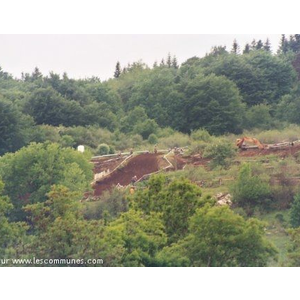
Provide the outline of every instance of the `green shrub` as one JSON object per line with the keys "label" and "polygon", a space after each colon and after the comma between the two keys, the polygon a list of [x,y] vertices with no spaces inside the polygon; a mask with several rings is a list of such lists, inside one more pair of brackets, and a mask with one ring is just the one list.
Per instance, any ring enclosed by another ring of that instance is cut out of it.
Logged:
{"label": "green shrub", "polygon": [[213,168],[219,166],[224,167],[228,167],[235,156],[236,154],[236,150],[233,146],[232,144],[227,141],[219,140],[217,143],[209,144],[205,149],[203,156],[206,158],[212,158],[211,165]]}
{"label": "green shrub", "polygon": [[158,140],[157,136],[154,134],[150,134],[148,138],[148,142],[153,145],[153,144],[157,144]]}
{"label": "green shrub", "polygon": [[159,142],[159,143],[161,147],[166,148],[182,147],[187,146],[191,144],[191,141],[188,135],[182,133],[176,132],[174,134],[167,136],[169,137],[161,138]]}
{"label": "green shrub", "polygon": [[73,138],[69,135],[64,135],[61,137],[60,144],[64,147],[73,147],[75,144],[75,142]]}
{"label": "green shrub", "polygon": [[295,195],[293,204],[292,205],[290,213],[290,223],[292,227],[297,228],[295,227],[300,227],[300,194],[296,194],[298,195]]}
{"label": "green shrub", "polygon": [[97,147],[97,154],[101,155],[105,155],[109,154],[110,150],[110,147],[106,144],[103,143],[101,144]]}
{"label": "green shrub", "polygon": [[192,131],[191,136],[192,139],[197,141],[201,141],[208,142],[212,140],[212,138],[208,131],[204,129],[199,129],[195,131]]}
{"label": "green shrub", "polygon": [[238,177],[236,181],[231,188],[233,196],[233,201],[240,206],[245,208],[248,212],[248,214],[253,214],[255,206],[259,206],[265,208],[269,206],[270,202],[271,192],[269,184],[262,175],[257,175],[252,173],[252,170],[249,164],[244,164],[241,168],[239,172]]}

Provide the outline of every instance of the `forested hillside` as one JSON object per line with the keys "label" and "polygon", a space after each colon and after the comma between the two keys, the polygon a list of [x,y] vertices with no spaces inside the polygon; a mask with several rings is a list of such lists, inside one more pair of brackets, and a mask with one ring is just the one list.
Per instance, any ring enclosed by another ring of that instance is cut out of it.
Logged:
{"label": "forested hillside", "polygon": [[[254,162],[250,155],[240,155],[235,146],[235,139],[241,135],[253,134],[264,143],[292,142],[300,139],[300,34],[283,36],[279,48],[274,50],[268,41],[254,40],[241,49],[237,41],[233,41],[232,49],[216,45],[205,57],[191,57],[179,66],[176,55],[170,54],[150,66],[140,61],[124,65],[117,61],[110,80],[103,81],[99,78],[72,79],[66,74],[42,74],[37,67],[31,74],[24,73],[19,80],[0,68],[0,255],[4,258],[81,259],[76,265],[87,265],[86,259],[100,258],[104,261],[93,265],[116,266],[242,266],[299,265],[300,212],[298,184],[291,180],[300,176],[299,154],[296,150],[283,155],[263,154]],[[154,176],[142,183],[133,195],[116,189],[105,192],[97,201],[83,201],[83,195],[91,191],[93,176],[91,160],[92,155],[114,154],[121,151],[154,149],[154,145],[161,149],[188,146],[188,157],[181,157],[189,167],[161,175]],[[221,192],[232,193],[233,207],[216,205],[215,194]],[[197,168],[186,162],[194,155],[200,157],[203,164]],[[85,145],[87,151],[83,154],[75,150],[78,145]],[[276,232],[270,227],[271,221],[277,226]]]}

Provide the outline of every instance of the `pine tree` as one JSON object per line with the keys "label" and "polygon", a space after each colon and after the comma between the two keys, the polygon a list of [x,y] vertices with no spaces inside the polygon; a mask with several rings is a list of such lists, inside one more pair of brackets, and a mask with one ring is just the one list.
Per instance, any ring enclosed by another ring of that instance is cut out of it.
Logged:
{"label": "pine tree", "polygon": [[179,68],[176,56],[174,54],[172,61],[172,67],[176,69],[178,69]]}
{"label": "pine tree", "polygon": [[170,69],[172,65],[172,61],[170,53],[168,53],[167,60],[167,65]]}
{"label": "pine tree", "polygon": [[244,51],[243,49],[243,54],[247,54],[250,53],[250,45],[247,43],[245,46]]}
{"label": "pine tree", "polygon": [[259,50],[263,49],[263,45],[264,46],[262,41],[260,40],[259,40],[256,45],[256,49]]}
{"label": "pine tree", "polygon": [[253,39],[251,43],[251,49],[254,50],[256,49],[256,46],[257,44],[255,39]]}
{"label": "pine tree", "polygon": [[236,40],[237,39],[234,39],[232,47],[231,53],[238,54],[239,52],[239,46]]}
{"label": "pine tree", "polygon": [[160,65],[162,67],[166,66],[165,65],[165,63],[164,59],[162,59]]}
{"label": "pine tree", "polygon": [[41,79],[43,76],[38,67],[35,67],[34,71],[31,76],[33,81],[36,80]]}
{"label": "pine tree", "polygon": [[281,53],[286,53],[288,50],[288,42],[285,36],[285,34],[282,34],[280,46],[278,52]]}
{"label": "pine tree", "polygon": [[269,39],[267,38],[263,47],[264,50],[268,52],[271,52],[271,45]]}
{"label": "pine tree", "polygon": [[119,78],[121,74],[122,71],[121,70],[120,62],[118,61],[116,65],[115,72],[114,71],[114,76],[115,78]]}
{"label": "pine tree", "polygon": [[157,61],[155,61],[153,65],[153,68],[156,68],[158,65]]}

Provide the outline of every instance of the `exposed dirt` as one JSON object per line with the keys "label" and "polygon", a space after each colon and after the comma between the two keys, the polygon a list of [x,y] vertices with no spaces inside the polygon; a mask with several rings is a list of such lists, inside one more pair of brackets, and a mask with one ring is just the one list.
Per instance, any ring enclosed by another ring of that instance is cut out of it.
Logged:
{"label": "exposed dirt", "polygon": [[190,157],[190,161],[187,162],[195,166],[202,166],[206,168],[208,168],[208,163],[209,165],[210,159],[208,158],[204,158],[200,155],[195,155]]}
{"label": "exposed dirt", "polygon": [[[123,186],[126,186],[130,184],[133,177],[135,176],[139,179],[147,174],[153,173],[164,168],[167,164],[162,155],[161,154],[145,153],[134,157],[128,161],[128,163],[123,167],[115,171],[101,181],[96,183],[94,187],[94,196],[99,196],[106,190],[108,190],[117,185],[118,183]],[[240,151],[238,155],[240,157],[250,157],[272,155],[272,154],[283,158],[295,154],[300,151],[300,144],[279,149],[249,149]],[[211,160],[204,158],[200,155],[186,156],[176,155],[168,157],[173,165],[175,170],[179,170],[183,169],[185,165],[202,166],[208,170],[208,164]],[[99,159],[92,161],[94,164],[94,173],[98,173],[108,169],[111,171],[117,167],[126,157],[118,158]]]}
{"label": "exposed dirt", "polygon": [[110,174],[110,176],[95,184],[94,191],[94,196],[98,196],[102,194],[104,190],[108,190],[119,183],[120,185],[125,186],[131,183],[132,178],[136,175],[139,180],[143,176],[147,174],[155,172],[159,170],[158,162],[159,154],[145,153],[147,154],[141,154],[130,159],[127,164],[123,167]]}
{"label": "exposed dirt", "polygon": [[300,145],[294,145],[296,146],[291,146],[279,149],[261,149],[263,150],[258,149],[254,149],[242,150],[239,152],[239,156],[242,157],[264,156],[269,155],[275,155],[281,157],[286,157],[290,155],[295,155],[299,150],[300,152]]}
{"label": "exposed dirt", "polygon": [[93,165],[94,163],[94,168],[93,170],[94,174],[99,173],[108,169],[111,171],[117,167],[126,157],[116,157],[114,158],[109,158],[105,159],[101,158],[102,159],[96,159],[92,160]]}

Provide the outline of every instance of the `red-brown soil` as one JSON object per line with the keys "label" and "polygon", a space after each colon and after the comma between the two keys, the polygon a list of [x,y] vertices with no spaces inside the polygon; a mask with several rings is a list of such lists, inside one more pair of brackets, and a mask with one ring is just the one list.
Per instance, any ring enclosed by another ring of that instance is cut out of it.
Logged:
{"label": "red-brown soil", "polygon": [[[110,189],[119,183],[120,185],[125,186],[129,185],[133,177],[135,176],[139,179],[145,175],[156,172],[166,166],[166,163],[160,154],[147,153],[141,154],[130,159],[125,166],[115,171],[107,177],[95,184],[94,189],[94,196],[99,196],[106,190]],[[238,156],[243,157],[250,157],[272,155],[272,154],[281,157],[286,157],[290,155],[295,155],[300,149],[300,144],[279,149],[253,149],[243,150],[239,152]],[[183,169],[185,165],[201,166],[208,168],[209,159],[204,158],[200,155],[187,156],[183,157],[180,155],[176,155],[169,157],[169,159],[173,165],[175,170]],[[92,161],[94,164],[94,173],[98,173],[108,169],[111,171],[117,167],[125,158],[106,159],[100,159]]]}
{"label": "red-brown soil", "polygon": [[141,154],[130,159],[127,164],[123,167],[113,172],[110,176],[105,178],[101,181],[96,183],[94,189],[94,196],[100,196],[104,190],[108,190],[110,189],[119,183],[120,185],[125,186],[129,185],[133,177],[136,176],[139,180],[143,176],[147,174],[155,172],[159,170],[158,163],[158,154],[145,153],[147,154]]}
{"label": "red-brown soil", "polygon": [[295,155],[299,150],[300,152],[300,145],[294,145],[296,146],[291,146],[279,149],[261,149],[263,150],[258,149],[254,149],[242,150],[239,152],[239,156],[242,157],[264,156],[269,155],[275,155],[281,157],[286,157],[290,155]]}
{"label": "red-brown soil", "polygon": [[94,174],[99,173],[103,171],[108,169],[111,171],[115,169],[126,157],[115,157],[117,158],[101,159],[96,159],[92,160],[93,165],[94,163],[94,168],[93,170]]}

